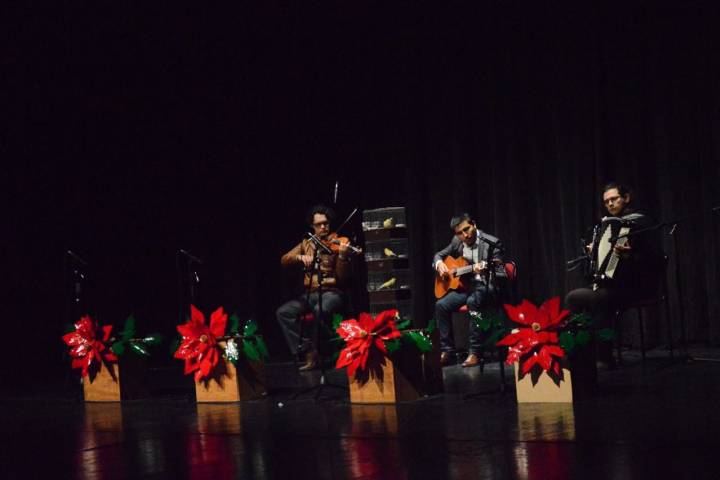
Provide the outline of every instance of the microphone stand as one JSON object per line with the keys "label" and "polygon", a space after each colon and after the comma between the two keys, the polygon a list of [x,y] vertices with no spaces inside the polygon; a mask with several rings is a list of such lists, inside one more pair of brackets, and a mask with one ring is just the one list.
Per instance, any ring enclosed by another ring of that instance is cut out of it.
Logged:
{"label": "microphone stand", "polygon": [[[720,361],[720,360],[713,358],[709,358],[691,357],[688,355],[689,360],[707,361],[716,362]],[[711,214],[715,214],[720,213],[720,206],[715,206],[710,209]],[[674,231],[671,231],[671,235],[672,235],[676,245],[677,245],[677,238]],[[678,280],[678,284],[679,286],[679,269],[676,268],[676,273]],[[683,328],[682,334],[684,338],[685,333]],[[680,296],[680,290],[678,286],[678,291]],[[675,248],[677,252],[677,246]]]}
{"label": "microphone stand", "polygon": [[[680,342],[682,353],[679,360],[682,362],[691,362],[695,360],[701,361],[720,362],[720,359],[706,358],[700,358],[692,357],[688,351],[686,329],[684,308],[683,310],[684,298],[680,272],[680,252],[678,240],[678,224],[688,218],[670,222],[666,222],[658,226],[664,226],[672,223],[672,227],[668,233],[672,238],[673,248],[675,255],[675,276],[678,305],[678,310],[680,326]],[[711,211],[716,212],[720,207],[716,207]],[[672,357],[672,349],[671,351],[671,359]]]}
{"label": "microphone stand", "polygon": [[[679,224],[695,217],[702,215],[702,212],[695,214],[663,222],[658,223],[654,225],[634,230],[625,234],[610,238],[611,243],[620,238],[635,236],[650,231],[657,230],[666,226],[672,226],[668,234],[672,237],[673,249],[675,256],[675,275],[680,331],[680,342],[682,353],[679,359],[680,361],[689,362],[694,360],[718,362],[718,359],[704,358],[693,358],[688,352],[684,308],[683,310],[684,299],[680,271],[680,251],[677,232]],[[673,362],[672,328],[669,332],[670,344],[671,362]],[[720,206],[710,208],[710,213],[716,213],[720,212]],[[668,322],[670,325],[670,320],[668,317]]]}
{"label": "microphone stand", "polygon": [[[311,233],[308,234],[309,239],[314,243],[315,247],[313,259],[311,266],[305,271],[305,275],[308,279],[305,295],[305,305],[310,306],[310,296],[312,292],[313,282],[313,277],[317,278],[318,285],[317,289],[320,315],[322,315],[322,290],[323,274],[320,266],[321,258],[319,252],[321,249],[327,253],[332,253],[330,249],[317,237]],[[305,345],[303,341],[304,337],[304,321],[301,317],[298,333],[298,340],[296,361],[301,361],[302,356],[305,351]],[[315,320],[320,322],[320,319]]]}
{"label": "microphone stand", "polygon": [[[85,296],[88,263],[78,255],[70,250],[65,251],[66,259],[66,278],[69,282],[68,287],[68,298],[69,302],[68,309],[68,314],[71,326],[73,325],[84,315],[89,314],[87,303]],[[73,370],[67,367],[63,387],[63,392],[71,394],[77,401],[81,401],[83,397],[81,386],[82,380],[71,390],[69,385]],[[61,357],[63,364],[67,355],[64,348],[61,352]]]}
{"label": "microphone stand", "polygon": [[[484,289],[485,291],[484,302],[491,302],[491,285],[495,285],[496,273],[496,266],[493,259],[495,251],[502,254],[503,250],[499,243],[490,240],[485,237],[478,231],[477,236],[477,241],[482,241],[488,245],[488,251],[486,257],[486,269],[484,273],[485,284]],[[505,375],[504,362],[500,353],[498,353],[499,357],[500,383],[500,394],[506,393],[507,387],[505,381]],[[478,392],[465,395],[465,399],[470,399],[477,398],[485,394],[495,392]],[[501,347],[498,347],[501,353]],[[480,362],[484,362],[483,358]]]}
{"label": "microphone stand", "polygon": [[[315,247],[313,262],[310,271],[306,273],[309,277],[306,294],[306,305],[310,305],[309,300],[312,290],[314,273],[317,276],[318,316],[315,320],[317,322],[323,322],[323,308],[322,299],[323,291],[322,286],[324,278],[321,267],[321,251],[327,254],[333,254],[332,250],[325,245],[316,235],[308,232],[308,238],[314,243]],[[302,395],[309,392],[315,392],[314,401],[317,402],[322,392],[325,387],[332,387],[346,390],[342,386],[330,384],[326,382],[326,373],[321,359],[319,366],[320,372],[320,384],[302,389],[292,396],[293,400]],[[304,335],[303,330],[304,319],[300,318],[298,345],[297,350],[299,359],[304,349],[303,340]],[[316,350],[319,346],[315,345]]]}
{"label": "microphone stand", "polygon": [[[180,324],[186,323],[188,313],[190,309],[190,305],[195,305],[198,297],[200,280],[198,272],[199,265],[202,265],[202,260],[183,249],[178,249],[176,259],[176,268],[178,276],[178,319]],[[182,259],[185,259],[185,269],[181,267]]]}
{"label": "microphone stand", "polygon": [[75,323],[82,315],[87,314],[87,307],[84,296],[85,284],[87,279],[86,272],[88,265],[80,256],[67,249],[67,266],[70,273],[70,280],[72,285],[71,294],[71,305],[70,309],[71,323]]}

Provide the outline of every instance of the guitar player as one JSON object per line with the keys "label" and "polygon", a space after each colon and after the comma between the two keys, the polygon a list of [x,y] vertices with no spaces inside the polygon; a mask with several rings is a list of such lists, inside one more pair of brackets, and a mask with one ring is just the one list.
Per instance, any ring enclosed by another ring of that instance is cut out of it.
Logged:
{"label": "guitar player", "polygon": [[[450,288],[435,304],[435,318],[440,335],[441,363],[446,366],[454,356],[455,349],[451,318],[452,313],[467,304],[469,310],[476,311],[482,307],[493,303],[497,297],[497,289],[495,284],[487,285],[486,264],[501,263],[502,246],[497,238],[477,229],[475,222],[469,214],[463,213],[452,218],[449,225],[454,234],[450,244],[435,254],[433,260],[433,267],[436,271],[439,280],[450,280],[454,273],[448,265],[457,264],[458,261],[472,266],[470,272],[461,277],[459,284],[455,289]],[[482,332],[473,319],[469,317],[470,325],[469,353],[467,358],[462,364],[463,368],[479,365],[483,339]],[[504,269],[497,269],[494,277],[505,277]]]}

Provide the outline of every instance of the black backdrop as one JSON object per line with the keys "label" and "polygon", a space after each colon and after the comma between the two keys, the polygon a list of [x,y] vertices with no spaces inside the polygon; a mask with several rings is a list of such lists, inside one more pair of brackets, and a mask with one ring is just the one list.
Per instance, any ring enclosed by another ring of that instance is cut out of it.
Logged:
{"label": "black backdrop", "polygon": [[[720,337],[719,218],[703,212],[720,203],[720,59],[714,2],[612,2],[588,8],[584,2],[458,2],[441,11],[413,4],[272,2],[225,12],[205,5],[178,6],[176,2],[129,7],[110,2],[42,8],[29,5],[15,7],[2,49],[5,116],[2,151],[7,178],[3,289],[7,296],[5,353],[36,366],[56,357],[62,325],[68,322],[63,252],[71,248],[89,262],[91,308],[105,322],[119,322],[133,311],[145,329],[171,334],[177,318],[176,249],[183,248],[202,258],[202,303],[206,310],[219,306],[259,320],[277,357],[284,353],[273,310],[291,294],[297,278],[280,270],[278,257],[302,237],[304,210],[316,201],[331,201],[333,182],[340,180],[339,211],[403,205],[408,208],[427,315],[432,309],[430,255],[449,240],[448,217],[463,209],[475,213],[482,228],[501,237],[520,266],[520,294],[535,301],[565,292],[579,281],[564,272],[564,262],[578,254],[578,238],[600,216],[599,189],[609,178],[635,184],[643,208],[660,220],[701,213],[681,226],[679,265],[667,236],[666,249],[680,268],[686,301],[671,298],[676,331],[678,307],[684,310],[691,340],[717,342]],[[651,327],[651,341],[665,334],[663,328]]]}

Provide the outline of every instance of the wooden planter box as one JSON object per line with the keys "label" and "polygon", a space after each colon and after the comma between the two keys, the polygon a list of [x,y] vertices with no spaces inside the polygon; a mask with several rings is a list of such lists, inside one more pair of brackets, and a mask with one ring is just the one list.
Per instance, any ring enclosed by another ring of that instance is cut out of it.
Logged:
{"label": "wooden planter box", "polygon": [[195,383],[196,401],[200,403],[215,402],[236,402],[261,398],[266,394],[266,385],[264,364],[260,363],[249,362],[244,356],[238,360],[237,366],[225,359],[221,359],[210,378]]}
{"label": "wooden planter box", "polygon": [[562,368],[562,377],[557,385],[547,372],[543,371],[536,377],[530,372],[521,379],[519,377],[520,367],[517,362],[514,365],[517,403],[573,403],[573,390],[571,374],[567,368]]}
{"label": "wooden planter box", "polygon": [[391,404],[399,402],[416,400],[426,395],[442,392],[442,372],[439,360],[439,353],[434,351],[421,355],[411,348],[402,348],[390,358],[385,358],[385,365],[380,367],[377,371],[370,374],[366,382],[361,382],[354,378],[349,382],[351,403],[382,403]]}
{"label": "wooden planter box", "polygon": [[149,396],[146,379],[147,371],[146,359],[130,354],[119,357],[118,363],[103,363],[102,368],[93,375],[82,378],[84,401],[89,402],[117,402],[123,400],[135,399]]}
{"label": "wooden planter box", "polygon": [[576,399],[590,397],[594,394],[597,384],[597,372],[594,349],[590,347],[575,349],[571,354],[565,357],[561,363],[563,375],[559,387],[546,372],[542,373],[534,386],[531,374],[524,376],[522,380],[518,379],[519,366],[516,362],[515,367],[516,390],[518,403],[531,402],[548,402],[571,403]]}

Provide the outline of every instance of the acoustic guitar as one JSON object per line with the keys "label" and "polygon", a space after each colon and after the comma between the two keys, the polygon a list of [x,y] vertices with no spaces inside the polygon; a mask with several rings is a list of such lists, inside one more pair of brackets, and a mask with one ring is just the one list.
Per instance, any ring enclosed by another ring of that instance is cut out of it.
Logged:
{"label": "acoustic guitar", "polygon": [[[455,258],[448,256],[442,261],[449,269],[448,274],[444,276],[436,275],[435,282],[435,296],[439,299],[446,295],[451,290],[463,290],[467,289],[467,283],[463,277],[464,275],[472,273],[474,265],[469,263],[462,257]],[[485,268],[486,262],[482,260],[479,264],[481,268]]]}

